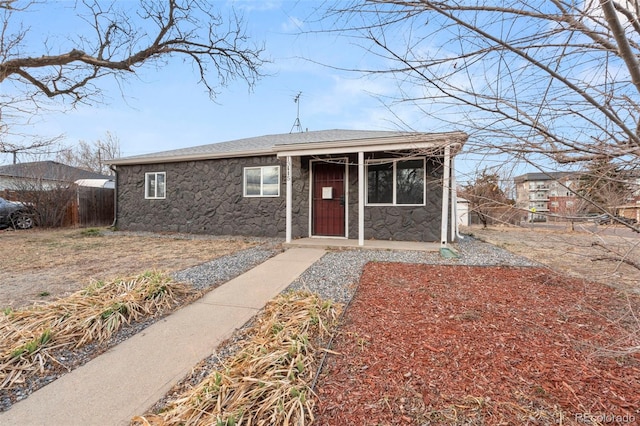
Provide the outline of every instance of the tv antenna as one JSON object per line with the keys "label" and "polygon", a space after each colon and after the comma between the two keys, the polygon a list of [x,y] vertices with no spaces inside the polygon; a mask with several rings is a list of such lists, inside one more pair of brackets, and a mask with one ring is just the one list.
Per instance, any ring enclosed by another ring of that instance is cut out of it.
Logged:
{"label": "tv antenna", "polygon": [[293,133],[294,129],[298,130],[297,131],[297,132],[302,133],[303,131],[299,117],[300,109],[300,99],[302,92],[298,92],[298,94],[294,97],[294,101],[297,105],[297,115],[293,125],[290,131],[290,134]]}

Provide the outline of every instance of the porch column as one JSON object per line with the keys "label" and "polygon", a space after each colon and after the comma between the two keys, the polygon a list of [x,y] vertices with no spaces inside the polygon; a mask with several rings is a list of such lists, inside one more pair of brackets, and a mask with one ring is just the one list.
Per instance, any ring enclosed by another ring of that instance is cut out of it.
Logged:
{"label": "porch column", "polygon": [[444,149],[444,172],[443,176],[442,205],[441,232],[441,247],[445,247],[447,243],[448,214],[449,210],[450,177],[450,145],[446,145]]}
{"label": "porch column", "polygon": [[457,209],[457,193],[456,188],[455,165],[455,157],[452,157],[450,161],[451,169],[451,192],[451,217],[452,223],[450,235],[450,240],[454,242],[458,234]]}
{"label": "porch column", "polygon": [[286,242],[290,244],[292,237],[292,176],[292,160],[291,156],[287,156],[286,159]]}
{"label": "porch column", "polygon": [[365,185],[364,162],[364,152],[358,152],[358,246],[364,246],[364,223]]}

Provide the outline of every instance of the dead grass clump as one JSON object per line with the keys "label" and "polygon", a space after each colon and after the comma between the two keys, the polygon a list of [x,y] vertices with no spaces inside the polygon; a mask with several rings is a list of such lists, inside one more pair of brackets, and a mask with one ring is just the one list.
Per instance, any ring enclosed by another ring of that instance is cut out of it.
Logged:
{"label": "dead grass clump", "polygon": [[213,371],[204,381],[169,404],[160,414],[133,418],[134,423],[146,425],[301,425],[313,420],[312,412],[315,404],[310,387],[323,352],[320,345],[336,323],[340,308],[320,299],[317,295],[304,292],[292,292],[278,297],[267,305],[264,312],[249,332],[250,337],[239,352],[228,361],[223,371]]}
{"label": "dead grass clump", "polygon": [[49,362],[58,363],[50,352],[65,347],[79,347],[94,341],[103,341],[109,338],[125,324],[146,317],[161,313],[171,308],[177,301],[187,296],[190,292],[189,286],[174,282],[165,274],[154,272],[148,272],[134,278],[104,282],[98,282],[65,298],[50,303],[17,310],[6,309],[0,316],[0,333],[3,337],[0,343],[0,390],[11,387],[15,384],[24,382],[25,377],[44,372],[45,365]]}

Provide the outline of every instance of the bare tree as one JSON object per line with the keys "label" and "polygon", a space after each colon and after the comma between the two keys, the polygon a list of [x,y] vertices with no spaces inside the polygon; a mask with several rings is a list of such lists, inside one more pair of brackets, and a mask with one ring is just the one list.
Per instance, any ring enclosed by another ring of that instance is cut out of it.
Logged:
{"label": "bare tree", "polygon": [[[110,77],[120,81],[131,77],[144,66],[154,65],[159,67],[178,57],[192,65],[198,80],[207,90],[212,98],[233,79],[242,79],[252,88],[261,74],[263,47],[252,43],[246,35],[242,17],[234,13],[226,19],[215,8],[215,4],[202,0],[141,0],[137,6],[134,2],[83,0],[67,5],[66,11],[85,25],[74,29],[75,35],[66,36],[66,41],[43,33],[34,50],[34,31],[28,22],[33,13],[46,13],[45,3],[9,1],[0,1],[0,87],[0,134],[7,134],[7,122],[19,118],[25,123],[50,100],[57,99],[56,105],[74,106],[80,103],[92,103],[101,101],[100,81]],[[16,147],[9,146],[6,140],[0,139],[0,152],[14,152]]]}
{"label": "bare tree", "polygon": [[110,132],[106,132],[105,137],[90,143],[85,141],[80,141],[76,144],[70,147],[65,148],[59,151],[55,160],[64,164],[84,169],[105,175],[110,175],[113,173],[106,163],[106,161],[120,156],[120,143],[118,137]]}
{"label": "bare tree", "polygon": [[603,208],[612,215],[617,214],[617,207],[626,203],[633,192],[630,183],[630,179],[621,172],[616,164],[611,162],[611,160],[605,158],[589,162],[580,176],[577,192],[579,196],[590,202],[585,205],[585,211],[590,212],[600,213],[599,208]]}
{"label": "bare tree", "polygon": [[[411,104],[420,108],[429,116],[468,131],[477,147],[506,153],[537,163],[542,157],[564,164],[609,157],[629,167],[640,156],[640,106],[637,101],[640,90],[640,69],[637,58],[640,51],[640,27],[636,2],[588,1],[475,1],[461,2],[414,0],[374,0],[365,2],[354,1],[347,7],[339,6],[333,11],[340,27],[355,34],[366,49],[389,60],[390,68],[362,70],[374,73],[388,73],[400,78],[403,91],[396,101]],[[451,119],[443,106],[454,112]]]}
{"label": "bare tree", "polygon": [[[22,26],[14,33],[13,18],[25,12],[26,8],[20,9],[5,8],[2,23],[3,32],[0,69],[0,84],[10,79],[23,87],[26,93],[33,95],[43,94],[49,97],[67,97],[73,102],[90,101],[98,94],[97,80],[109,76],[123,78],[133,73],[144,64],[153,63],[158,64],[173,57],[182,57],[193,64],[198,73],[200,81],[214,97],[217,85],[225,85],[230,79],[241,78],[252,86],[260,75],[262,47],[249,44],[243,28],[242,19],[236,15],[226,24],[221,15],[213,10],[209,2],[194,0],[141,1],[138,9],[129,9],[130,2],[111,2],[85,0],[78,2],[74,12],[80,15],[93,32],[93,37],[79,36],[69,41],[76,46],[65,52],[53,52],[44,40],[40,55],[24,55],[23,41],[29,31]],[[217,76],[217,84],[212,81],[210,72]]]}
{"label": "bare tree", "polygon": [[509,223],[514,221],[519,214],[514,209],[514,201],[510,199],[500,185],[501,180],[499,174],[485,169],[478,173],[472,181],[458,189],[458,194],[465,199],[469,201],[471,212],[477,216],[485,229],[489,223]]}
{"label": "bare tree", "polygon": [[[50,162],[32,163],[21,171],[17,176],[13,178],[5,191],[9,198],[25,203],[29,207],[29,211],[35,224],[42,227],[58,227],[72,224],[73,204],[77,196],[77,186],[73,182],[79,178],[75,173],[69,174],[51,167]],[[23,163],[17,166],[22,167]]]}
{"label": "bare tree", "polygon": [[[352,69],[374,77],[394,79],[398,84],[397,96],[385,98],[391,111],[410,106],[428,120],[430,127],[437,126],[466,131],[470,136],[465,148],[467,157],[489,159],[511,165],[524,163],[542,172],[584,170],[590,162],[607,159],[617,171],[615,177],[604,173],[595,176],[603,188],[617,185],[620,176],[638,177],[640,170],[640,4],[635,0],[588,0],[580,2],[570,0],[456,1],[402,0],[353,0],[349,2],[335,2],[325,16],[335,30],[359,44],[373,57],[381,58],[380,67]],[[605,212],[612,207],[586,191],[580,200],[594,211]],[[621,225],[640,231],[639,225],[618,221]],[[402,122],[403,127],[414,127],[421,122]]]}

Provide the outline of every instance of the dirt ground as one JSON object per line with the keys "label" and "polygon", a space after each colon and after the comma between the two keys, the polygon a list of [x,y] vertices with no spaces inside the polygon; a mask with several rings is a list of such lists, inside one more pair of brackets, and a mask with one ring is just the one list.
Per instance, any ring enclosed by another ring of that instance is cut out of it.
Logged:
{"label": "dirt ground", "polygon": [[543,264],[555,270],[571,276],[596,281],[612,287],[640,294],[640,270],[614,258],[627,260],[640,265],[640,234],[632,233],[628,236],[610,235],[605,232],[609,229],[602,226],[598,233],[581,230],[556,229],[507,227],[489,227],[485,229],[479,226],[461,228],[463,232],[512,252]]}
{"label": "dirt ground", "polygon": [[315,425],[523,425],[636,424],[640,419],[640,344],[638,316],[640,300],[637,296],[626,297],[614,289],[596,283],[566,277],[544,268],[437,266],[373,262],[366,266],[355,297],[346,314],[337,336],[316,389],[318,400]]}
{"label": "dirt ground", "polygon": [[170,235],[164,236],[152,235],[132,236],[115,233],[104,235],[96,235],[90,231],[79,229],[45,230],[35,229],[26,231],[0,230],[0,246],[3,252],[0,271],[0,309],[7,307],[17,308],[41,301],[47,301],[62,297],[90,284],[92,280],[103,280],[126,277],[150,270],[170,272],[190,267],[256,244],[242,239],[197,238],[193,239]]}

